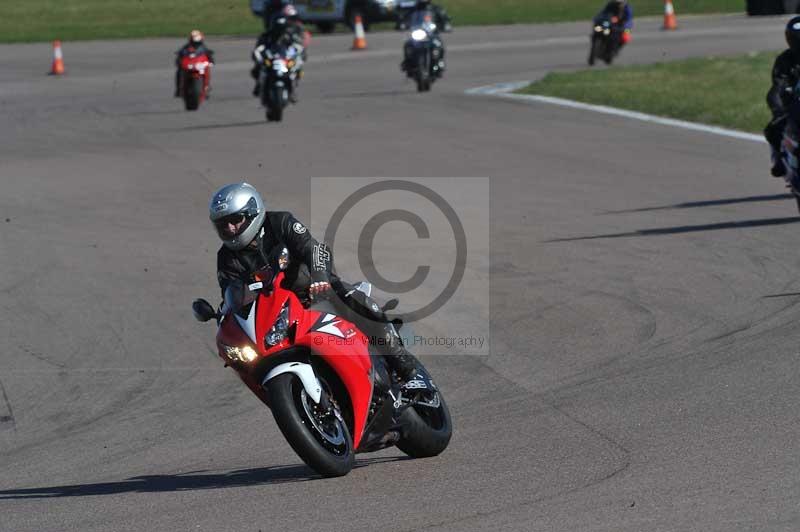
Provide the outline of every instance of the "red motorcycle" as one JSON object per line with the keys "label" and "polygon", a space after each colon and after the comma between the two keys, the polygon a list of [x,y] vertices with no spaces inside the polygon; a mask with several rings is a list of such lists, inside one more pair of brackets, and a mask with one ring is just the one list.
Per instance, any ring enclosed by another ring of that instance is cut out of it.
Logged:
{"label": "red motorcycle", "polygon": [[[415,379],[403,384],[389,370],[382,356],[373,351],[366,336],[353,321],[344,318],[331,301],[325,300],[304,303],[292,292],[281,287],[289,255],[285,250],[269,262],[270,266],[254,275],[249,284],[227,289],[222,309],[218,312],[204,299],[193,302],[194,316],[203,323],[216,318],[218,325],[216,341],[220,357],[271,410],[278,426],[292,448],[306,464],[323,476],[332,477],[346,475],[353,467],[355,453],[371,452],[395,445],[410,457],[431,457],[445,451],[451,437],[452,422],[442,394],[423,365],[417,361],[418,373]],[[355,286],[353,295],[374,311],[380,309],[370,297],[371,287],[367,282]],[[393,301],[384,307],[384,312],[397,303]]]}
{"label": "red motorcycle", "polygon": [[180,93],[184,101],[186,110],[197,110],[199,106],[207,97],[211,74],[211,63],[208,56],[204,53],[197,53],[191,52],[182,56],[180,60],[181,77],[180,80]]}

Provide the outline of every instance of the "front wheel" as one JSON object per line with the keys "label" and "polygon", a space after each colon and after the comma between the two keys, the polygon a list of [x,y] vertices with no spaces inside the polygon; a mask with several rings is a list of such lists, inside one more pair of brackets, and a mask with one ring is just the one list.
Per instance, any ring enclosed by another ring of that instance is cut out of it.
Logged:
{"label": "front wheel", "polygon": [[355,453],[353,447],[352,438],[347,426],[333,402],[329,412],[322,412],[320,408],[306,393],[299,378],[295,374],[285,373],[271,379],[267,384],[272,412],[278,426],[291,447],[304,462],[318,473],[326,477],[336,477],[345,475],[353,468]]}
{"label": "front wheel", "polygon": [[597,49],[598,47],[598,39],[593,35],[591,40],[590,49],[588,60],[588,66],[594,66],[595,62],[595,58],[597,57],[598,53]]}
{"label": "front wheel", "polygon": [[198,109],[199,105],[201,91],[203,90],[202,84],[202,80],[196,78],[185,80],[184,97],[185,109],[188,110],[193,111]]}
{"label": "front wheel", "polygon": [[[435,395],[430,397],[426,404],[418,404],[410,407],[403,411],[399,420],[402,430],[401,438],[396,445],[399,449],[412,458],[422,458],[436,456],[442,453],[447,447],[452,435],[452,420],[447,406],[441,391],[436,391]],[[422,364],[417,361],[418,371],[428,374]]]}
{"label": "front wheel", "polygon": [[418,92],[426,92],[430,90],[431,83],[429,66],[428,61],[428,54],[427,52],[423,54],[418,54],[416,67],[417,85]]}
{"label": "front wheel", "polygon": [[267,104],[267,110],[266,115],[267,121],[275,121],[279,122],[282,121],[284,109],[286,105],[286,90],[284,86],[276,83],[269,88],[269,100]]}

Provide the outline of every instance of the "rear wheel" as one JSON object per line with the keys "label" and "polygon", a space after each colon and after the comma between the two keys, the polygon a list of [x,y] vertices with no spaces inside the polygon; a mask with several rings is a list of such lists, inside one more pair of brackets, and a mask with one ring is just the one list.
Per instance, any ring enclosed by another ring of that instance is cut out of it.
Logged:
{"label": "rear wheel", "polygon": [[[403,411],[399,421],[402,427],[402,435],[396,446],[407,455],[414,458],[432,457],[441,454],[447,447],[452,435],[452,422],[448,407],[441,392],[437,391],[430,398],[429,404],[412,406]],[[419,371],[427,373],[421,363],[417,362]]]}
{"label": "rear wheel", "polygon": [[[291,447],[306,464],[323,476],[334,477],[346,475],[353,468],[355,455],[351,436],[347,425],[342,418],[334,403],[329,412],[324,412],[306,393],[299,378],[295,374],[287,373],[271,379],[267,385],[272,412],[278,426]],[[324,382],[321,381],[326,393],[331,393]]]}

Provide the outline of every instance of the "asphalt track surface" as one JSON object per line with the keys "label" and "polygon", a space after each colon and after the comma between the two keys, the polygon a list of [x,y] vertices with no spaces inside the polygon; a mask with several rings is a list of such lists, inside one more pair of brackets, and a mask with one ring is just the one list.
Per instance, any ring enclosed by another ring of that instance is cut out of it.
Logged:
{"label": "asphalt track surface", "polygon": [[[173,40],[66,44],[67,77],[48,79],[49,45],[0,46],[0,411],[0,531],[515,530],[667,531],[799,530],[799,390],[797,210],[779,182],[768,177],[765,145],[579,111],[463,95],[469,87],[542,76],[548,70],[582,68],[587,50],[586,24],[458,30],[448,37],[450,70],[430,94],[418,95],[398,71],[402,34],[369,35],[370,52],[351,55],[346,35],[316,39],[298,107],[289,108],[284,125],[267,125],[249,90],[246,40],[213,40],[219,59],[213,99],[197,113],[186,113],[171,96]],[[190,299],[214,294],[214,237],[204,212],[212,189],[246,176],[283,207],[307,217],[310,176],[417,176],[491,177],[491,356],[426,358],[448,398],[457,428],[449,449],[439,458],[412,461],[394,449],[363,457],[345,479],[319,479],[297,459],[276,428],[270,414],[212,354],[213,331],[191,320]],[[679,33],[658,32],[658,20],[642,21],[620,64],[781,48],[783,20],[731,17],[682,18]]]}

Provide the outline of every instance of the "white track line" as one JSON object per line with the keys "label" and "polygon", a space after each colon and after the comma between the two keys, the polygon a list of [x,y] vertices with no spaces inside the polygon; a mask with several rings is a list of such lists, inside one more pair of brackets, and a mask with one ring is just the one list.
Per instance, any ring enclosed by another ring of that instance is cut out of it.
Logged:
{"label": "white track line", "polygon": [[525,82],[510,82],[475,88],[467,90],[466,93],[472,95],[486,95],[521,101],[541,103],[617,116],[635,120],[696,131],[754,142],[767,143],[763,136],[743,132],[709,125],[661,117],[607,106],[588,104],[572,100],[538,95],[518,94],[512,92],[531,84],[526,80]]}

